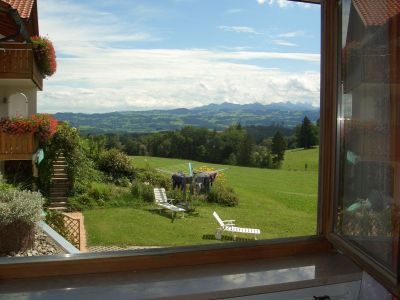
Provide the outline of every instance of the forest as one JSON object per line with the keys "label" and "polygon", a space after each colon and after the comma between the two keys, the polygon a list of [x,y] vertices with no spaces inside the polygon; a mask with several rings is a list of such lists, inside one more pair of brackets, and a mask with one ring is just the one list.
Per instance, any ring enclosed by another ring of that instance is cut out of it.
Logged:
{"label": "forest", "polygon": [[129,155],[152,156],[170,158],[178,158],[212,163],[267,168],[279,168],[284,158],[285,149],[302,148],[310,148],[318,143],[319,128],[318,123],[314,124],[306,116],[302,123],[292,129],[275,125],[265,126],[255,126],[243,127],[240,123],[232,125],[221,131],[212,130],[205,128],[199,128],[191,126],[185,126],[179,130],[159,132],[148,134],[135,134],[127,133],[123,134],[87,135],[86,137],[92,141],[90,144],[109,149],[116,148]]}

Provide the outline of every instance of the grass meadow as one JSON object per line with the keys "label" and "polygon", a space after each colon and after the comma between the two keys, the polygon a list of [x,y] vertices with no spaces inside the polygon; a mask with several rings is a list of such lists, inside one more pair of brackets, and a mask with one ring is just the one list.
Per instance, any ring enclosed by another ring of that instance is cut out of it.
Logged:
{"label": "grass meadow", "polygon": [[[130,246],[173,246],[203,244],[220,242],[213,237],[217,224],[211,213],[216,210],[222,219],[236,219],[236,226],[259,228],[262,232],[259,239],[263,239],[311,235],[316,233],[318,174],[318,149],[303,150],[295,149],[286,152],[282,168],[278,170],[219,165],[197,162],[192,162],[194,168],[205,165],[216,169],[227,168],[224,172],[224,177],[228,184],[234,188],[239,198],[239,205],[235,207],[224,207],[217,205],[205,203],[199,203],[195,209],[200,213],[196,216],[185,216],[185,218],[172,220],[168,215],[161,215],[154,211],[155,205],[150,204],[138,207],[107,208],[84,211],[85,221],[89,246],[103,245]],[[132,157],[135,167],[143,167],[147,166],[172,171],[187,171],[188,161],[184,160],[149,157]],[[253,238],[244,234],[243,238]]]}

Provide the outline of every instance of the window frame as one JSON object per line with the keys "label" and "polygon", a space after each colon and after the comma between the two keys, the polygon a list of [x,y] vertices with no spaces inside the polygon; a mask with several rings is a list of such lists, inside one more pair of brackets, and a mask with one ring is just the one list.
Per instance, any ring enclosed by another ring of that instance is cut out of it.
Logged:
{"label": "window frame", "polygon": [[325,136],[329,141],[324,140],[321,144],[326,143],[332,145],[330,154],[330,164],[325,167],[324,172],[331,172],[324,177],[320,185],[330,184],[329,191],[323,195],[325,196],[322,206],[325,210],[324,219],[323,223],[326,229],[324,235],[334,248],[348,257],[352,260],[364,270],[370,274],[393,294],[399,297],[400,293],[400,264],[397,265],[397,272],[394,272],[376,260],[358,247],[343,238],[334,231],[336,209],[335,200],[338,194],[338,174],[339,168],[336,164],[338,134],[337,121],[338,76],[340,62],[339,57],[340,54],[338,40],[339,36],[338,32],[339,28],[340,17],[339,4],[340,0],[323,0],[322,10],[326,19],[321,23],[326,26],[325,31],[330,33],[328,37],[323,35],[322,39],[327,39],[331,41],[324,41],[324,58],[320,60],[325,62],[324,82],[323,99],[322,104],[331,108],[330,113],[321,107],[321,115],[324,111],[324,124],[330,121],[332,124],[329,129],[323,129]]}
{"label": "window frame", "polygon": [[[307,254],[330,251],[332,245],[324,238],[321,223],[321,191],[319,188],[318,197],[317,228],[316,235],[301,237],[284,238],[254,241],[238,244],[200,245],[181,247],[139,250],[108,253],[88,253],[26,258],[18,258],[18,260],[0,259],[0,279],[28,278],[50,276],[71,275],[125,271],[133,271],[206,264],[226,262],[231,262],[289,256],[297,254]],[[289,0],[289,1],[320,4],[320,0]],[[321,167],[319,173],[319,181],[321,178]]]}
{"label": "window frame", "polygon": [[395,295],[400,295],[399,275],[400,267],[395,275],[384,267],[334,233],[334,210],[336,167],[335,163],[336,153],[336,120],[337,84],[337,80],[338,52],[337,48],[338,24],[338,4],[340,0],[289,0],[298,2],[321,4],[321,116],[320,160],[318,193],[317,231],[315,236],[298,237],[255,241],[238,244],[206,245],[118,252],[65,255],[50,257],[20,258],[18,260],[0,259],[0,280],[4,279],[27,278],[98,273],[107,273],[125,271],[134,271],[219,263],[262,259],[289,256],[299,254],[310,254],[330,251],[335,248],[350,258],[361,267],[372,275]]}

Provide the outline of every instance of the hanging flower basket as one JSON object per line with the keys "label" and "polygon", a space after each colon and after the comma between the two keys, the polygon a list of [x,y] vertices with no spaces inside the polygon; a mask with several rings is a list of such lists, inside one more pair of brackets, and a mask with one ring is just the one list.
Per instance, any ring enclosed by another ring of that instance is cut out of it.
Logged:
{"label": "hanging flower basket", "polygon": [[54,75],[57,69],[56,55],[54,47],[51,41],[45,37],[35,36],[31,38],[32,45],[34,50],[37,63],[40,71],[45,78]]}
{"label": "hanging flower basket", "polygon": [[10,135],[22,135],[30,133],[38,135],[41,143],[44,143],[50,139],[55,133],[57,129],[58,122],[55,118],[50,115],[44,114],[38,114],[26,118],[22,117],[8,118],[4,118],[0,120],[0,131]]}

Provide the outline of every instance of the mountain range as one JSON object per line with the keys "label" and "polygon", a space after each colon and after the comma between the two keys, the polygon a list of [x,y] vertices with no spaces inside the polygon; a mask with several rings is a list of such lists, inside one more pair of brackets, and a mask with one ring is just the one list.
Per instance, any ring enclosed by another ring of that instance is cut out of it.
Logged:
{"label": "mountain range", "polygon": [[226,102],[219,104],[211,104],[190,109],[184,108],[165,110],[127,111],[104,113],[89,114],[79,113],[57,113],[54,115],[58,120],[69,122],[71,126],[79,128],[82,132],[89,133],[110,133],[115,132],[145,133],[179,129],[184,126],[190,126],[203,127],[211,129],[221,130],[233,124],[239,123],[243,126],[262,125],[266,126],[275,124],[283,127],[292,128],[301,122],[306,115],[314,123],[319,117],[319,109],[310,105],[301,103],[275,103],[264,105],[259,103],[245,104],[237,104]]}

